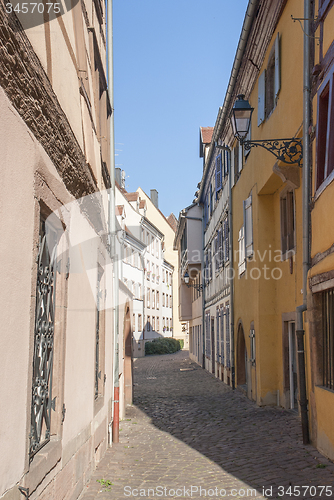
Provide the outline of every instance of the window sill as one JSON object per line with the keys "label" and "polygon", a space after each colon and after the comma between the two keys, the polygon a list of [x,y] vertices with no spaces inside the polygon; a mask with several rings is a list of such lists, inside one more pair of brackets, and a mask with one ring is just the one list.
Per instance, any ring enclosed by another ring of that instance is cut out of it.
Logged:
{"label": "window sill", "polygon": [[48,443],[38,452],[34,456],[30,465],[28,474],[27,474],[25,483],[25,487],[29,488],[30,494],[34,491],[47,475],[57,464],[61,460],[62,450],[62,442],[57,438],[52,438],[51,436],[51,441]]}
{"label": "window sill", "polygon": [[99,394],[97,398],[94,401],[94,416],[96,416],[102,408],[104,404],[104,396],[100,394]]}
{"label": "window sill", "polygon": [[322,385],[316,385],[316,388],[319,390],[323,390],[328,392],[334,395],[334,390]]}

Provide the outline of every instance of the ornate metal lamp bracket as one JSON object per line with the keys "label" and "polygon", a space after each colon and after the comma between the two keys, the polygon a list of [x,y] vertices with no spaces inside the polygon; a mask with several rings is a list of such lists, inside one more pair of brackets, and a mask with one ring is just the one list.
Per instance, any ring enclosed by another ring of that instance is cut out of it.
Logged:
{"label": "ornate metal lamp bracket", "polygon": [[186,282],[186,286],[189,288],[191,287],[196,289],[199,292],[203,292],[203,285],[201,284],[198,285],[194,284],[187,284]]}
{"label": "ornate metal lamp bracket", "polygon": [[277,159],[289,165],[297,165],[301,167],[301,163],[303,156],[303,150],[302,139],[296,138],[290,139],[262,140],[244,140],[242,143],[246,152],[253,147],[261,147],[272,153]]}

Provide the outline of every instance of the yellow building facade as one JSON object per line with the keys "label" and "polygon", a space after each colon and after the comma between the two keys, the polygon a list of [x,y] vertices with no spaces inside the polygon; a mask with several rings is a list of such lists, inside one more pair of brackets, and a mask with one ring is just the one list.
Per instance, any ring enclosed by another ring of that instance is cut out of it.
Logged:
{"label": "yellow building facade", "polygon": [[217,145],[229,148],[229,174],[231,178],[231,198],[230,202],[232,226],[233,280],[232,366],[233,385],[237,386],[259,405],[277,405],[298,410],[297,380],[296,310],[303,302],[302,212],[300,208],[302,200],[302,167],[294,161],[289,165],[271,154],[273,143],[247,149],[235,139],[230,120],[233,107],[238,95],[243,94],[254,109],[250,130],[247,139],[252,141],[291,138],[301,139],[303,131],[303,32],[298,24],[292,18],[304,18],[303,4],[297,0],[271,2],[249,2],[225,100],[219,111],[210,148],[213,152]]}
{"label": "yellow building facade", "polygon": [[[301,168],[297,165],[287,166],[262,147],[252,148],[248,153],[237,151],[240,143],[235,143],[231,156],[238,157],[238,172],[234,171],[235,183],[232,192],[234,239],[233,243],[235,280],[234,309],[236,384],[244,387],[249,397],[261,405],[270,404],[291,408],[297,408],[297,380],[295,327],[296,317],[296,307],[302,304],[302,269]],[[250,136],[251,140],[259,140],[301,137],[303,121],[303,32],[290,17],[303,18],[303,6],[301,2],[290,0],[282,11],[272,11],[273,30],[255,81],[251,90],[241,83],[242,89],[254,109]],[[240,255],[245,237],[245,255]]]}
{"label": "yellow building facade", "polygon": [[311,250],[310,269],[308,274],[307,337],[309,346],[308,369],[308,379],[311,439],[320,451],[332,459],[334,458],[334,428],[332,416],[334,409],[334,283],[334,229],[332,220],[334,193],[334,107],[334,1],[317,0],[316,5],[316,13],[314,48],[314,58],[312,70],[312,98],[313,118],[310,131],[312,162],[311,195]]}
{"label": "yellow building facade", "polygon": [[[303,399],[306,419],[302,419],[303,439],[309,439],[325,455],[334,459],[334,427],[331,416],[334,403],[334,232],[330,215],[334,197],[334,53],[334,10],[332,1],[321,1],[308,5],[311,33],[306,43],[301,27],[305,28],[305,4],[290,0],[286,3],[262,4],[256,17],[248,27],[247,42],[241,49],[241,63],[234,78],[232,73],[228,93],[218,116],[213,139],[229,146],[231,151],[234,275],[234,348],[235,383],[260,405],[276,405],[303,413]],[[237,94],[244,94],[254,109],[248,140],[255,141],[296,138],[303,141],[303,162],[282,161],[270,153],[273,143],[250,148],[242,147],[234,138],[229,119]],[[300,348],[297,337],[305,331],[304,339],[306,380],[306,401],[302,394],[302,358],[298,359]],[[309,119],[305,109],[308,105],[305,99],[305,77],[310,79],[311,104]],[[310,146],[310,176],[306,167],[308,142]],[[306,195],[303,186],[309,176],[310,192]],[[308,42],[309,53],[305,60],[305,46]],[[306,311],[299,316],[297,309]],[[247,6],[250,14],[252,5]],[[269,42],[264,41],[265,33]]]}

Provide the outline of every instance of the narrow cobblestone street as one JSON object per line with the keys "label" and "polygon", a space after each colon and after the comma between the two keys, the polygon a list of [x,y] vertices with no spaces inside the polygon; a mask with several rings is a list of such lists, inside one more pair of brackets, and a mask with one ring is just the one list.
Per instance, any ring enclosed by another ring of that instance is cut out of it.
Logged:
{"label": "narrow cobblestone street", "polygon": [[[151,356],[136,360],[134,364],[134,405],[128,408],[126,418],[120,424],[120,442],[108,450],[79,500],[107,499],[118,500],[128,498],[204,498],[208,499],[223,498],[331,498],[334,487],[334,465],[311,446],[303,446],[301,436],[300,421],[295,413],[277,408],[259,408],[238,390],[233,391],[189,359],[187,351],[181,351],[173,355]],[[111,486],[103,486],[100,480],[111,481]]]}

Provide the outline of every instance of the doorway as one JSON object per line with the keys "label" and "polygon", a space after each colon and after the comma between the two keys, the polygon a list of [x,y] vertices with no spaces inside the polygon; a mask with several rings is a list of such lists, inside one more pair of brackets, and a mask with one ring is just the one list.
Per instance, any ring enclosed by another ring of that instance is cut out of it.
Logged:
{"label": "doorway", "polygon": [[247,357],[247,352],[245,342],[244,330],[241,324],[239,324],[237,338],[237,385],[247,390],[247,379],[246,375]]}

